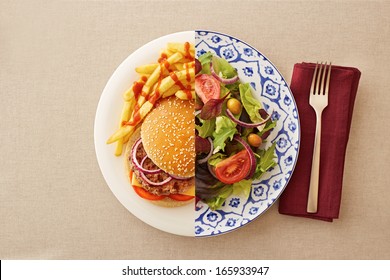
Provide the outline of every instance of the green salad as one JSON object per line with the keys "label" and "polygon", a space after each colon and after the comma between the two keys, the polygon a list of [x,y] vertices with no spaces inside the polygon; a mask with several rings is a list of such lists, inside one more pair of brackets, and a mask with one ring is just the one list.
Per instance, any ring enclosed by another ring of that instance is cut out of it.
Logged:
{"label": "green salad", "polygon": [[251,191],[253,181],[258,179],[266,172],[277,164],[275,160],[275,143],[265,149],[265,142],[272,129],[276,126],[276,120],[271,119],[272,114],[267,113],[260,102],[253,96],[251,87],[249,83],[242,83],[238,77],[236,69],[224,59],[208,52],[195,59],[196,124],[195,122],[196,134],[195,144],[196,152],[196,194],[197,198],[207,203],[212,210],[219,209],[230,195],[236,195],[248,197]]}

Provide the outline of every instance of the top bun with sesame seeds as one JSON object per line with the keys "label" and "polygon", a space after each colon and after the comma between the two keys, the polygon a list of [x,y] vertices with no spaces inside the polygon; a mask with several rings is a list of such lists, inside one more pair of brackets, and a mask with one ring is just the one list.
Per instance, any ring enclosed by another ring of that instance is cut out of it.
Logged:
{"label": "top bun with sesame seeds", "polygon": [[149,158],[160,168],[167,173],[180,177],[193,177],[195,174],[195,138],[194,105],[194,101],[190,100],[182,100],[175,97],[169,97],[161,100],[151,112],[146,117],[141,127],[141,137],[144,148]]}

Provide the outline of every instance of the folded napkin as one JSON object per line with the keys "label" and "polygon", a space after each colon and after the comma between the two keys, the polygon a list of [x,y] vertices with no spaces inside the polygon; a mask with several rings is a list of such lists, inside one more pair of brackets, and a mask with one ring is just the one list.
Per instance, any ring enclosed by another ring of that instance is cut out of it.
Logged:
{"label": "folded napkin", "polygon": [[289,215],[313,218],[331,222],[334,218],[338,218],[340,206],[345,155],[351,123],[355,98],[361,73],[358,69],[349,67],[332,66],[328,100],[328,106],[324,110],[322,116],[322,128],[320,166],[318,212],[312,215],[306,212],[308,196],[316,123],[315,112],[309,104],[309,95],[315,64],[311,63],[297,63],[294,67],[291,83],[291,90],[297,103],[301,127],[301,141],[299,154],[295,170],[288,184],[279,201],[279,213]]}

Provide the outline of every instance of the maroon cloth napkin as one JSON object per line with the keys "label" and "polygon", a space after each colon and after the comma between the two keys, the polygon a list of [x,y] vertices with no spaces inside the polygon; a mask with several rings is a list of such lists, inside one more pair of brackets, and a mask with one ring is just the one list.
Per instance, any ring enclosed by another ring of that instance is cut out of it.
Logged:
{"label": "maroon cloth napkin", "polygon": [[311,63],[297,63],[294,67],[291,83],[291,90],[297,103],[301,127],[301,140],[299,154],[295,170],[288,184],[279,201],[279,213],[289,215],[313,218],[331,222],[334,218],[338,218],[339,213],[342,189],[343,173],[345,156],[351,123],[355,98],[361,73],[358,69],[349,67],[332,66],[329,89],[328,106],[324,110],[322,116],[321,154],[320,161],[319,194],[318,213],[310,214],[306,212],[312,160],[316,122],[315,112],[309,104],[309,95],[315,64]]}

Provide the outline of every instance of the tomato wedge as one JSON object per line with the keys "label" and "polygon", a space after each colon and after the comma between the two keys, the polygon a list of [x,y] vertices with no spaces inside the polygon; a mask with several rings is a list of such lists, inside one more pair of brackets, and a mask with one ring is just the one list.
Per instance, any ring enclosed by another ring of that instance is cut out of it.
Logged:
{"label": "tomato wedge", "polygon": [[155,195],[151,193],[150,193],[143,188],[142,187],[134,186],[133,187],[134,191],[142,198],[148,200],[161,200],[165,198],[165,196],[161,195]]}
{"label": "tomato wedge", "polygon": [[187,195],[181,194],[170,194],[169,197],[170,198],[177,201],[186,201],[190,200],[194,198],[194,196]]}
{"label": "tomato wedge", "polygon": [[248,153],[245,149],[236,154],[220,162],[216,165],[215,172],[217,178],[222,182],[226,184],[232,184],[240,181],[244,179],[248,174],[250,170],[251,165]]}
{"label": "tomato wedge", "polygon": [[197,94],[205,105],[210,99],[219,99],[220,97],[220,83],[217,79],[210,75],[204,74],[202,74],[195,77],[195,90]]}
{"label": "tomato wedge", "polygon": [[[133,186],[134,189],[137,194],[142,198],[148,200],[161,200],[168,196],[165,195],[155,195],[146,191],[146,190],[141,187]],[[194,196],[187,195],[181,194],[170,194],[168,197],[174,200],[179,201],[186,201],[190,200],[194,198]]]}

